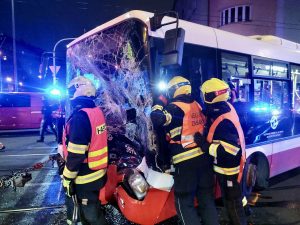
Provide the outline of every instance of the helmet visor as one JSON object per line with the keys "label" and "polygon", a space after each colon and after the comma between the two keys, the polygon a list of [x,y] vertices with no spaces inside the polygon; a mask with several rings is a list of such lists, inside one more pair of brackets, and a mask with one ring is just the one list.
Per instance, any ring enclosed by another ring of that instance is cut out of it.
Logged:
{"label": "helmet visor", "polygon": [[222,90],[206,93],[205,92],[204,98],[205,96],[205,101],[208,102],[213,102],[213,101],[217,96],[227,93],[228,89],[229,88],[227,88]]}
{"label": "helmet visor", "polygon": [[69,98],[73,98],[76,91],[75,85],[73,85],[69,88],[68,89],[68,94]]}

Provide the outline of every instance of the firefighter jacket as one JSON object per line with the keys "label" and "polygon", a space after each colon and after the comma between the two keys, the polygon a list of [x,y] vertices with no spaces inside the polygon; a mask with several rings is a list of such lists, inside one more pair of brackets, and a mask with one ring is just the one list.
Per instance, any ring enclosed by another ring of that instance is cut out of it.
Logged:
{"label": "firefighter jacket", "polygon": [[238,180],[240,181],[243,170],[245,159],[245,144],[243,131],[240,124],[238,116],[235,110],[231,104],[227,102],[218,102],[207,106],[207,119],[211,124],[208,131],[207,140],[210,144],[208,150],[210,155],[214,157],[214,168],[215,172],[225,175],[235,175],[239,174]]}
{"label": "firefighter jacket", "polygon": [[171,100],[173,101],[164,108],[161,104],[157,104],[152,107],[151,118],[154,125],[157,129],[161,126],[165,127],[166,136],[168,143],[168,147],[171,152],[172,163],[175,164],[182,162],[201,155],[203,153],[201,149],[194,141],[194,134],[197,132],[203,133],[205,122],[205,118],[201,111],[201,107],[196,101],[192,100],[190,96],[185,95],[181,95]]}
{"label": "firefighter jacket", "polygon": [[[91,98],[85,97],[78,97],[71,102],[75,108],[72,114],[68,120],[65,128],[63,138],[64,152],[64,156],[66,163],[63,173],[63,176],[67,179],[74,179],[76,186],[76,191],[79,197],[90,199],[93,198],[97,199],[99,191],[104,185],[106,181],[106,171],[108,158],[107,145],[107,132],[104,117],[102,111],[97,107],[95,105]],[[89,195],[88,192],[93,192],[93,195]]]}

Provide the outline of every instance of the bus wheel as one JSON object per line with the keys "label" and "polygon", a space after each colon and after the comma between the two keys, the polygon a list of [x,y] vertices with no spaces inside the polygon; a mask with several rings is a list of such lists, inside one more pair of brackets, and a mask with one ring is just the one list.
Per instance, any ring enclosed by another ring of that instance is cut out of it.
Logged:
{"label": "bus wheel", "polygon": [[267,158],[261,153],[257,152],[259,153],[255,153],[248,158],[245,165],[242,183],[242,188],[244,196],[249,197],[250,193],[251,194],[252,190],[260,191],[268,187],[269,171],[269,166]]}
{"label": "bus wheel", "polygon": [[256,166],[257,170],[255,186],[254,188],[256,191],[260,191],[265,189],[268,188],[269,184],[269,180],[270,170],[269,164],[267,158],[263,155],[258,155],[258,157],[256,157]]}
{"label": "bus wheel", "polygon": [[251,194],[256,182],[256,165],[251,162],[252,161],[248,159],[245,165],[243,177],[242,183],[242,187],[244,196],[249,197],[250,195]]}

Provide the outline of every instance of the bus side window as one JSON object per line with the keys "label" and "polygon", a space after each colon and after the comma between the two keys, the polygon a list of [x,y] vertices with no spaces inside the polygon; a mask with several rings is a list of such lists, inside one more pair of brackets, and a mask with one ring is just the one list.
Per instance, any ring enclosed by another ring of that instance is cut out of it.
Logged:
{"label": "bus side window", "polygon": [[254,102],[257,103],[261,103],[268,107],[268,105],[272,105],[273,108],[280,109],[285,109],[289,108],[288,91],[288,85],[287,81],[269,80],[258,79],[254,79]]}
{"label": "bus side window", "polygon": [[232,103],[237,102],[249,102],[249,88],[251,81],[248,77],[249,73],[248,62],[248,56],[246,56],[239,54],[235,54],[224,52],[221,53],[222,69],[222,79],[227,82],[230,88],[230,97],[229,101]]}
{"label": "bus side window", "polygon": [[249,78],[249,67],[248,69],[249,61],[249,56],[224,52],[221,53],[222,73],[222,79],[228,83],[230,90],[230,97],[229,102],[232,103],[236,110],[240,120],[244,133],[247,134],[250,127],[249,124],[248,112],[250,97],[250,87],[251,81]]}

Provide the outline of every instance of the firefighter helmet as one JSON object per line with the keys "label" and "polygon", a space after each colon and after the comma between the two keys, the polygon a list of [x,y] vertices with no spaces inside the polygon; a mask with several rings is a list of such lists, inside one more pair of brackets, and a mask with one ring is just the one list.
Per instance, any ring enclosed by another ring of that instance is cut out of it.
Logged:
{"label": "firefighter helmet", "polygon": [[214,103],[223,101],[227,101],[229,97],[229,87],[227,83],[219,79],[215,78],[211,78],[203,83],[201,87],[201,91],[202,91],[204,97],[204,101],[209,104],[213,104]]}
{"label": "firefighter helmet", "polygon": [[174,76],[169,82],[167,86],[168,90],[168,95],[171,99],[176,97],[180,95],[187,95],[191,94],[191,86],[190,81],[183,77],[179,76]]}
{"label": "firefighter helmet", "polygon": [[82,76],[78,76],[71,80],[68,86],[68,92],[71,100],[77,98],[75,97],[84,96],[91,97],[95,97],[96,93],[96,89],[92,82],[92,81],[87,78]]}

